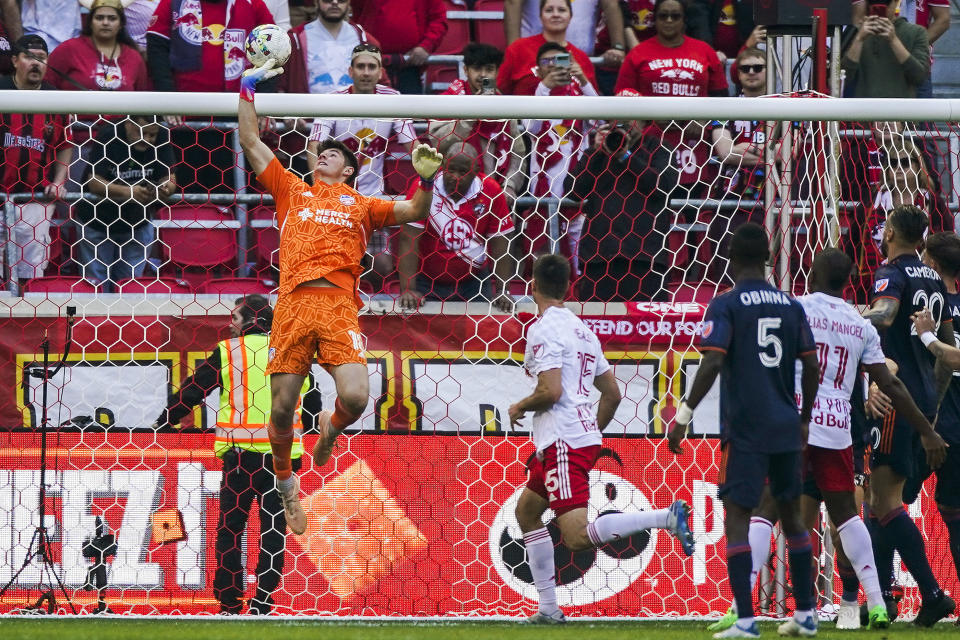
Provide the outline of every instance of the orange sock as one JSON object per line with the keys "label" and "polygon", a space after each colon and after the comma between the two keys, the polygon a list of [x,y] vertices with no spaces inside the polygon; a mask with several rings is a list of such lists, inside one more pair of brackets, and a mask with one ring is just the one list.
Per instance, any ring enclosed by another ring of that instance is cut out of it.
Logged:
{"label": "orange sock", "polygon": [[338,398],[335,402],[335,410],[331,418],[332,426],[339,431],[344,429],[359,420],[362,414],[355,414],[347,410]]}
{"label": "orange sock", "polygon": [[292,471],[290,456],[294,434],[292,428],[285,432],[280,432],[271,421],[268,425],[268,432],[272,450],[274,471],[279,480],[285,480],[291,477]]}

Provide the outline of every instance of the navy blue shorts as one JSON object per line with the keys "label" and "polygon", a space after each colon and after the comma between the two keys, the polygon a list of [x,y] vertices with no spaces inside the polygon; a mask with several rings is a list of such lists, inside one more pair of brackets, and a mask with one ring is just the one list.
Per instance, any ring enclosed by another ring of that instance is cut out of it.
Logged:
{"label": "navy blue shorts", "polygon": [[922,450],[919,440],[919,436],[906,421],[898,417],[896,412],[892,410],[879,425],[873,427],[871,433],[873,448],[870,464],[872,469],[882,466],[888,466],[897,474],[908,479],[915,477],[918,473],[916,454],[917,449]]}
{"label": "navy blue shorts", "polygon": [[758,506],[768,480],[772,496],[779,501],[788,501],[800,497],[803,485],[802,478],[802,458],[801,451],[777,453],[761,453],[738,448],[734,442],[726,442],[722,448],[722,455],[718,480],[719,487],[718,496],[722,499],[728,498],[736,504],[747,509],[752,509]]}
{"label": "navy blue shorts", "polygon": [[934,497],[937,504],[953,508],[960,508],[960,445],[955,444],[947,449],[947,456],[942,466],[934,472],[927,466],[924,450],[919,445],[915,453],[917,474],[906,481],[903,490],[903,501],[908,504],[912,504],[918,497],[922,489],[923,484],[932,474],[936,474],[936,485]]}

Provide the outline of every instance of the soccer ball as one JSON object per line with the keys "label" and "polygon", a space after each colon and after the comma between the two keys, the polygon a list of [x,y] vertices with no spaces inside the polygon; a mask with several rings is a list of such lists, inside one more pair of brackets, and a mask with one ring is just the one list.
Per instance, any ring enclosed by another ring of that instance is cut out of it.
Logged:
{"label": "soccer ball", "polygon": [[277,68],[284,65],[291,54],[291,45],[289,36],[282,28],[274,24],[267,24],[254,27],[247,38],[245,48],[247,58],[252,65],[256,67],[262,66],[270,59],[275,59]]}

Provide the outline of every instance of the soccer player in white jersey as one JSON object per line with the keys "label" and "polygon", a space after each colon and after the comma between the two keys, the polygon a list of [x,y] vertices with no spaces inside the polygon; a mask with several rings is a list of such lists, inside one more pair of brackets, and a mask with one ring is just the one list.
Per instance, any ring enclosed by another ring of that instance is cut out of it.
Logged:
{"label": "soccer player in white jersey", "polygon": [[[539,597],[539,610],[526,621],[537,624],[556,624],[566,622],[556,598],[554,544],[542,517],[549,507],[553,511],[565,545],[576,552],[625,538],[650,528],[665,528],[678,538],[686,555],[692,555],[694,543],[688,520],[690,511],[685,501],[677,500],[667,509],[630,513],[604,514],[588,524],[589,474],[599,453],[602,440],[601,432],[612,419],[621,399],[621,393],[613,371],[603,355],[598,338],[580,319],[562,304],[569,286],[570,268],[568,260],[558,255],[543,255],[534,263],[532,293],[540,315],[528,331],[524,365],[528,374],[537,380],[535,391],[508,408],[511,426],[519,424],[527,412],[533,412],[532,437],[538,453],[531,465],[528,482],[518,501],[516,516],[524,538],[528,562]],[[590,395],[592,386],[600,392],[599,406],[595,414]]]}
{"label": "soccer player in white jersey", "polygon": [[[825,502],[831,521],[836,525],[843,550],[864,588],[867,598],[868,628],[887,628],[891,622],[882,595],[869,532],[859,513],[855,497],[853,450],[851,435],[851,395],[861,366],[889,397],[903,417],[919,430],[932,432],[932,427],[917,407],[903,383],[888,370],[877,330],[843,299],[843,291],[849,281],[852,265],[850,257],[836,249],[826,249],[818,254],[813,263],[811,285],[812,293],[798,298],[803,307],[816,344],[819,367],[819,386],[811,417],[804,457],[804,476],[805,492],[802,498],[802,509],[805,515],[819,510],[819,501],[808,494],[805,488],[812,484]],[[752,546],[762,541],[768,551],[770,536],[776,517],[765,500],[751,518],[749,538]],[[859,604],[842,600],[837,626],[842,629],[855,629],[860,627]],[[736,621],[736,612],[728,612],[720,624],[711,626],[711,630],[723,630]],[[752,581],[766,557],[768,553],[753,553]],[[797,367],[798,390],[801,372]]]}

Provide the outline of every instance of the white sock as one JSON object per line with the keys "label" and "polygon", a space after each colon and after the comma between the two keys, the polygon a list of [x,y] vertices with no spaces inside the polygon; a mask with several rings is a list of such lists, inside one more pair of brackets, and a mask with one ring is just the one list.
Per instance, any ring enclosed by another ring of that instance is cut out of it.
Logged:
{"label": "white sock", "polygon": [[666,528],[669,510],[665,509],[660,510],[611,514],[603,515],[587,525],[587,534],[592,543],[596,546],[633,535],[647,529],[654,528]]}
{"label": "white sock", "polygon": [[544,613],[549,614],[558,610],[556,595],[556,572],[554,558],[554,546],[546,526],[527,533],[523,535],[527,556],[527,561],[536,587],[539,595],[539,610]]}
{"label": "white sock", "polygon": [[838,526],[838,531],[844,551],[866,593],[868,609],[884,603],[879,584],[876,563],[874,558],[870,534],[865,524],[858,514]]}
{"label": "white sock", "polygon": [[296,478],[292,473],[288,478],[284,479],[277,478],[278,489],[283,492],[288,492],[295,486]]}
{"label": "white sock", "polygon": [[773,524],[764,518],[758,517],[751,517],[748,532],[748,540],[751,550],[752,568],[750,578],[750,583],[751,591],[755,588],[758,578],[759,571],[767,561],[770,553],[770,540],[773,529]]}

